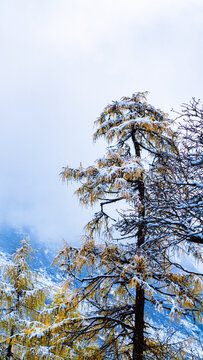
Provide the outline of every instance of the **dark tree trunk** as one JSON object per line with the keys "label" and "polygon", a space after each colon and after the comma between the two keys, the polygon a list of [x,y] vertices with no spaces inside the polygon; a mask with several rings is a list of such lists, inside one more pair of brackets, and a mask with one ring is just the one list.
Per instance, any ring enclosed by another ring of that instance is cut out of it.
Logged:
{"label": "dark tree trunk", "polygon": [[133,343],[133,360],[142,360],[144,359],[143,355],[144,347],[144,289],[139,285],[137,285],[136,289],[136,293],[135,314],[135,329]]}
{"label": "dark tree trunk", "polygon": [[[145,295],[144,290],[140,284],[137,284],[136,289],[135,313],[135,327],[133,337],[133,360],[144,360],[144,313]],[[144,189],[145,191],[143,177],[141,176],[138,180],[137,185],[138,183],[138,194],[140,202],[140,208],[138,211],[138,216],[140,219],[138,230],[137,246],[138,248],[144,243],[145,239],[145,226],[144,222],[145,212],[145,206],[144,202],[145,198]],[[135,153],[138,158],[141,158],[140,144],[138,142],[135,137],[135,130],[132,133],[132,140],[134,145]],[[140,258],[140,263],[138,264],[137,271],[138,276],[142,277],[142,263]]]}

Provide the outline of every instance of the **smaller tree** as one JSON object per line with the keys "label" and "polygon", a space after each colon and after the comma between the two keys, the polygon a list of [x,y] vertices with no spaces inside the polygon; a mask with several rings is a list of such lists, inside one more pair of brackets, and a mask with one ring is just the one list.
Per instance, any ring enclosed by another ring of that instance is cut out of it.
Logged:
{"label": "smaller tree", "polygon": [[26,237],[22,242],[22,246],[16,250],[11,260],[1,266],[1,277],[2,281],[0,287],[0,310],[1,314],[0,321],[0,359],[4,360],[17,359],[22,359],[24,355],[26,344],[24,340],[25,329],[29,327],[31,322],[36,321],[39,314],[45,305],[45,300],[47,289],[44,285],[40,285],[38,275],[30,269],[27,260],[29,260],[33,251]]}

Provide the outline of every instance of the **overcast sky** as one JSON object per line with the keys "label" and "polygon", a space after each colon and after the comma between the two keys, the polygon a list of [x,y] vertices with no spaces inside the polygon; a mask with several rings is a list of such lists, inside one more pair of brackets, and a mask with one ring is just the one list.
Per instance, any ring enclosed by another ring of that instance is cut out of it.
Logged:
{"label": "overcast sky", "polygon": [[62,183],[59,175],[63,165],[78,166],[81,161],[86,165],[104,153],[104,144],[92,144],[93,122],[108,103],[124,96],[130,96],[134,91],[150,91],[149,102],[165,111],[169,111],[172,107],[178,109],[182,102],[188,102],[192,97],[203,98],[203,0],[197,0],[101,0],[0,0],[0,170],[0,222],[19,227],[29,225],[42,241],[60,242],[62,238],[69,242],[78,242],[82,233],[82,228],[90,214],[86,208],[81,208],[76,197],[72,195],[74,189]]}

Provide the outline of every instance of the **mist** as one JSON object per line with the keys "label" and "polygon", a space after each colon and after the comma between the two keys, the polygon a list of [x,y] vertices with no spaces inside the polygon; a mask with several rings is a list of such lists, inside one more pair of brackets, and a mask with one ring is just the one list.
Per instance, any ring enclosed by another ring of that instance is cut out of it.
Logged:
{"label": "mist", "polygon": [[201,0],[158,1],[112,0],[97,2],[90,0],[84,1],[50,0],[16,1],[0,1],[0,132],[1,136],[0,147],[0,223],[18,227],[29,226],[42,242],[59,243],[63,239],[72,244],[79,243],[85,225],[94,210],[81,207],[73,193],[76,187],[72,185],[67,187],[61,180],[60,173],[64,165],[78,166],[81,161],[86,166],[103,154],[105,149],[105,143],[92,144],[93,123],[107,104],[124,96],[128,96],[137,91],[149,91],[149,102],[169,113],[172,107],[178,110],[181,104],[189,101],[193,97],[202,98],[202,72],[203,4]]}

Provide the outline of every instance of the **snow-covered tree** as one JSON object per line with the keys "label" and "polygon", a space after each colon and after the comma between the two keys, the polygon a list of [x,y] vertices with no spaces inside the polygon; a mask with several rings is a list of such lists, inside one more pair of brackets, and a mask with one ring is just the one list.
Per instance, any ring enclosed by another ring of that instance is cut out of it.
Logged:
{"label": "snow-covered tree", "polygon": [[[151,201],[151,209],[154,209],[154,215],[150,220],[153,228],[153,220],[156,225],[159,221],[159,229],[165,237],[167,236],[170,245],[184,243],[194,253],[200,254],[200,249],[198,245],[203,244],[203,204],[202,200],[203,178],[203,110],[199,108],[198,103],[194,98],[191,103],[183,106],[182,112],[177,114],[180,121],[180,125],[178,129],[179,136],[177,140],[179,144],[178,151],[174,156],[158,159],[151,174],[148,194],[149,204]],[[163,171],[157,171],[157,167],[165,169]],[[159,239],[160,235],[157,226],[157,236]]]}
{"label": "snow-covered tree", "polygon": [[[178,353],[178,344],[152,336],[152,326],[145,313],[145,306],[147,302],[154,305],[157,310],[164,309],[173,319],[192,313],[195,319],[200,319],[201,300],[200,296],[201,288],[199,278],[193,273],[182,274],[171,261],[168,252],[168,238],[164,238],[159,231],[160,227],[158,213],[157,200],[154,208],[151,201],[155,196],[156,186],[153,193],[154,173],[163,178],[164,174],[170,175],[171,171],[166,164],[166,160],[177,156],[176,137],[171,128],[171,123],[166,114],[147,103],[146,93],[136,93],[130,98],[123,98],[106,107],[96,122],[97,129],[94,135],[94,140],[103,137],[110,144],[104,157],[96,161],[94,165],[84,168],[73,169],[67,166],[62,173],[63,179],[68,181],[72,179],[81,183],[76,193],[83,204],[93,206],[99,202],[100,210],[86,226],[87,234],[84,244],[79,250],[66,246],[59,256],[59,261],[68,274],[80,282],[81,286],[67,305],[71,309],[83,306],[83,317],[75,319],[76,329],[66,333],[68,343],[80,339],[86,340],[90,347],[95,343],[100,345],[80,359],[130,359],[134,360],[153,359],[184,359],[185,344],[180,344]],[[103,243],[94,242],[98,235],[103,238]],[[84,277],[84,268],[88,275]]]}
{"label": "snow-covered tree", "polygon": [[32,322],[37,320],[38,315],[45,305],[46,287],[39,285],[37,274],[30,269],[27,261],[30,257],[32,253],[32,249],[27,239],[24,239],[20,248],[14,253],[12,260],[5,262],[1,267],[0,303],[0,359],[23,359],[26,347],[26,343],[24,340],[25,329],[29,327]]}
{"label": "snow-covered tree", "polygon": [[[183,104],[182,111],[179,115],[180,122],[179,131],[181,133],[179,149],[179,156],[175,160],[174,166],[175,168],[175,173],[180,174],[177,183],[177,189],[182,196],[182,222],[179,226],[182,239],[186,240],[191,243],[203,245],[203,165],[203,107],[200,107],[200,101],[197,101],[193,98],[189,104]],[[180,175],[182,173],[182,179]]]}

